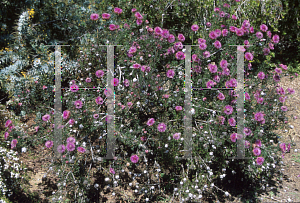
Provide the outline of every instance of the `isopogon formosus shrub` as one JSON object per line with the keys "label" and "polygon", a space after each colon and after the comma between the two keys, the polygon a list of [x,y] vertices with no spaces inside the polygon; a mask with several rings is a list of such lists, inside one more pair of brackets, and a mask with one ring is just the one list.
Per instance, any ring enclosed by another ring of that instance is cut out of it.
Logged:
{"label": "isopogon formosus shrub", "polygon": [[[171,31],[145,26],[143,15],[132,9],[134,23],[123,24],[116,16],[123,12],[115,7],[115,14],[103,13],[101,21],[98,14],[92,14],[90,18],[100,25],[105,25],[107,30],[101,34],[89,48],[83,48],[79,54],[77,67],[71,67],[69,72],[63,72],[62,76],[74,75],[74,80],[70,82],[71,91],[65,91],[63,99],[67,109],[63,113],[63,144],[58,149],[63,155],[64,160],[55,160],[50,167],[61,180],[58,184],[59,190],[53,195],[54,200],[61,200],[65,197],[78,201],[96,198],[98,191],[124,184],[133,190],[137,201],[156,201],[163,197],[163,193],[170,195],[175,199],[183,201],[207,197],[215,192],[222,198],[230,194],[226,190],[226,177],[237,175],[247,185],[255,185],[257,190],[272,177],[281,158],[277,151],[288,151],[282,143],[279,147],[277,136],[270,131],[283,124],[284,113],[287,109],[284,105],[286,91],[280,87],[268,90],[266,84],[279,82],[281,72],[287,69],[282,63],[276,68],[274,76],[266,76],[265,64],[254,64],[250,62],[259,54],[268,55],[280,38],[269,32],[266,25],[260,25],[260,30],[255,32],[249,21],[245,20],[242,25],[235,24],[235,15],[226,18],[227,14],[216,15],[216,24],[206,23],[207,32],[197,33],[200,28],[196,25],[191,26],[191,31],[175,36]],[[185,54],[183,48],[185,37],[192,36],[198,39],[199,47],[192,49],[192,82],[200,87],[223,87],[232,88],[236,87],[236,47],[229,47],[230,44],[244,44],[247,79],[245,83],[245,135],[246,157],[254,157],[249,160],[230,160],[226,158],[236,155],[236,140],[242,137],[236,133],[236,119],[235,114],[236,92],[228,90],[210,91],[193,91],[192,103],[194,106],[190,113],[193,114],[193,149],[192,156],[198,159],[176,160],[183,155],[180,151],[184,149],[184,127],[183,123],[184,113],[184,64]],[[107,116],[105,104],[107,94],[112,94],[112,90],[83,90],[84,87],[98,87],[106,83],[106,54],[104,48],[97,45],[106,44],[108,40],[112,44],[123,44],[124,46],[115,49],[117,66],[112,84],[116,87],[115,94],[120,96],[115,109],[115,126],[117,141],[116,158],[110,162],[102,160],[106,153],[105,144],[107,122],[112,122],[111,117]],[[44,108],[50,101],[44,103],[43,108],[36,107],[42,116],[36,127],[37,134],[45,136],[45,146],[50,150],[53,145],[54,112]],[[42,84],[35,82],[40,89],[34,91],[45,91],[52,81]],[[117,19],[118,24],[110,24],[108,20],[113,17]],[[252,89],[261,83],[262,89]],[[26,108],[27,100],[19,106]],[[55,91],[50,90],[48,95],[53,96]],[[17,140],[12,136],[8,136],[8,140]],[[127,170],[130,181],[125,180]],[[111,194],[118,196],[122,195],[115,191]],[[288,93],[293,93],[293,89],[287,89]],[[249,44],[258,44],[258,46],[246,46]],[[108,184],[103,188],[103,182]],[[62,194],[65,190],[69,194]],[[227,179],[230,185],[232,180]],[[98,169],[92,173],[93,168]]]}

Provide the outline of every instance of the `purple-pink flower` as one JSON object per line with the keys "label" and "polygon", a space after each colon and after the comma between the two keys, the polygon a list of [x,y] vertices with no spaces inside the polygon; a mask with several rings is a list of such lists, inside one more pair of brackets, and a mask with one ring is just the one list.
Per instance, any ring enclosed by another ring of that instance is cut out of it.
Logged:
{"label": "purple-pink flower", "polygon": [[177,106],[175,107],[176,111],[181,111],[182,110],[182,106]]}
{"label": "purple-pink flower", "polygon": [[84,153],[86,150],[82,147],[77,147],[77,151],[81,153]]}
{"label": "purple-pink flower", "polygon": [[223,93],[219,93],[217,97],[219,100],[224,100],[225,98],[224,94]]}
{"label": "purple-pink flower", "polygon": [[257,76],[257,77],[262,80],[266,77],[265,76],[264,72],[259,72]]}
{"label": "purple-pink flower", "polygon": [[60,153],[63,153],[65,151],[66,147],[64,145],[60,145],[57,147],[57,151]]}
{"label": "purple-pink flower", "polygon": [[208,47],[207,46],[205,43],[200,43],[199,45],[199,49],[204,50]]}
{"label": "purple-pink flower", "polygon": [[157,125],[159,126],[157,128],[159,132],[165,132],[166,128],[167,127],[165,123],[161,123]]}
{"label": "purple-pink flower", "polygon": [[255,156],[259,156],[261,154],[261,150],[260,149],[256,147],[256,148],[253,149],[253,153]]}
{"label": "purple-pink flower", "polygon": [[71,113],[69,110],[65,110],[63,113],[63,119],[65,119],[65,120],[69,118]]}
{"label": "purple-pink flower", "polygon": [[13,139],[11,142],[11,149],[15,148],[18,142],[16,139]]}
{"label": "purple-pink flower", "polygon": [[43,116],[42,119],[43,121],[47,121],[51,118],[49,114],[47,114]]}
{"label": "purple-pink flower", "polygon": [[114,13],[119,14],[123,13],[122,12],[122,9],[115,7],[114,9]]}
{"label": "purple-pink flower", "polygon": [[264,158],[262,157],[257,157],[256,162],[258,165],[262,165],[264,161]]}
{"label": "purple-pink flower", "polygon": [[209,58],[210,56],[210,52],[209,51],[205,51],[203,54],[203,55],[205,58]]}
{"label": "purple-pink flower", "polygon": [[93,115],[94,119],[98,119],[99,118],[99,114],[95,114]]}
{"label": "purple-pink flower", "polygon": [[107,13],[103,13],[102,16],[103,19],[108,20],[109,19],[111,15]]}
{"label": "purple-pink flower", "polygon": [[230,138],[232,142],[236,142],[237,137],[237,133],[234,133],[230,135]]}
{"label": "purple-pink flower", "polygon": [[262,39],[263,38],[263,34],[260,32],[258,32],[257,31],[256,36],[258,39]]}
{"label": "purple-pink flower", "polygon": [[173,78],[175,74],[175,71],[173,69],[169,69],[166,74],[167,77],[169,78]]}
{"label": "purple-pink flower", "polygon": [[71,84],[70,89],[72,92],[77,92],[79,89],[77,85],[72,85]]}
{"label": "purple-pink flower", "polygon": [[285,106],[281,106],[281,110],[285,112],[286,111],[289,109]]}
{"label": "purple-pink flower", "polygon": [[69,144],[68,142],[66,147],[68,151],[74,151],[75,149],[75,144],[73,142],[69,142]]}
{"label": "purple-pink flower", "polygon": [[99,97],[98,96],[95,100],[95,101],[98,105],[102,105],[103,103],[103,98]]}
{"label": "purple-pink flower", "polygon": [[199,27],[199,26],[195,24],[191,26],[191,30],[194,31],[198,31]]}
{"label": "purple-pink flower", "polygon": [[265,24],[261,24],[263,25],[260,25],[260,30],[264,32],[265,32],[269,29],[268,28]]}
{"label": "purple-pink flower", "polygon": [[246,60],[251,61],[253,60],[253,56],[250,52],[246,52],[245,55]]}
{"label": "purple-pink flower", "polygon": [[7,139],[9,135],[9,133],[7,132],[5,132],[4,135],[5,140],[7,140]]}
{"label": "purple-pink flower", "polygon": [[82,106],[83,104],[81,100],[78,100],[74,102],[75,108],[79,109],[83,107]]}
{"label": "purple-pink flower", "polygon": [[236,126],[236,122],[234,118],[233,117],[229,119],[228,118],[228,122],[230,126]]}
{"label": "purple-pink flower", "polygon": [[185,38],[183,34],[178,34],[178,40],[182,42],[186,41],[185,40]]}
{"label": "purple-pink flower", "polygon": [[12,121],[10,119],[6,121],[5,128],[9,127],[12,123]]}
{"label": "purple-pink flower", "polygon": [[148,127],[149,126],[151,126],[155,123],[155,119],[154,118],[150,118],[147,122]]}
{"label": "purple-pink flower", "polygon": [[74,137],[68,137],[67,139],[67,143],[75,143],[76,141]]}
{"label": "purple-pink flower", "polygon": [[279,37],[278,35],[274,35],[272,38],[273,41],[276,45],[278,43],[280,38]]}
{"label": "purple-pink flower", "polygon": [[97,78],[98,77],[99,78],[104,76],[104,71],[102,70],[97,70],[95,74]]}
{"label": "purple-pink flower", "polygon": [[209,63],[208,68],[211,73],[216,73],[218,69],[216,65],[210,64]]}
{"label": "purple-pink flower", "polygon": [[221,42],[217,40],[217,41],[214,42],[214,46],[218,49],[220,49],[222,47]]}
{"label": "purple-pink flower", "polygon": [[112,168],[110,168],[110,173],[115,174],[115,170]]}
{"label": "purple-pink flower", "polygon": [[175,56],[176,58],[176,59],[180,60],[184,60],[185,59],[185,55],[182,51],[178,51],[180,52],[177,52]]}
{"label": "purple-pink flower", "polygon": [[[226,105],[224,108],[224,113],[228,115],[229,115],[233,113],[233,107],[229,105]],[[221,94],[221,93],[220,92],[220,94]],[[224,96],[224,95],[223,94],[223,96]]]}
{"label": "purple-pink flower", "polygon": [[143,16],[138,12],[136,12],[135,15],[136,18],[140,20],[144,19],[143,18]]}
{"label": "purple-pink flower", "polygon": [[130,158],[131,162],[133,163],[137,163],[139,159],[138,155],[132,155]]}
{"label": "purple-pink flower", "polygon": [[173,135],[173,139],[177,140],[181,138],[180,137],[181,133],[174,133]]}
{"label": "purple-pink flower", "polygon": [[95,13],[93,14],[91,14],[90,17],[91,20],[97,20],[99,17],[99,15]]}
{"label": "purple-pink flower", "polygon": [[51,148],[53,145],[53,141],[46,141],[45,145],[47,148]]}

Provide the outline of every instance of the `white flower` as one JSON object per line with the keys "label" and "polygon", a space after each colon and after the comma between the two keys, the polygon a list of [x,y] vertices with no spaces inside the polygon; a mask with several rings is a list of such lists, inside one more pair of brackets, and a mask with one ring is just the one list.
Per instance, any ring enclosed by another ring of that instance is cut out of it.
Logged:
{"label": "white flower", "polygon": [[136,82],[138,80],[135,78],[134,77],[133,82]]}
{"label": "white flower", "polygon": [[230,194],[226,191],[225,194],[227,196]]}

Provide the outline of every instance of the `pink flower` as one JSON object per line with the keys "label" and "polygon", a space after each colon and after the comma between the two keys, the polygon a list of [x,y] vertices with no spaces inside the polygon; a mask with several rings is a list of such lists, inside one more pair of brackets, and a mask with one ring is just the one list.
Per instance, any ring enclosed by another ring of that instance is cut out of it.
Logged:
{"label": "pink flower", "polygon": [[130,27],[126,22],[124,25],[124,29],[125,28],[129,29]]}
{"label": "pink flower", "polygon": [[95,100],[95,101],[98,105],[102,105],[103,103],[103,98],[99,97],[98,96]]}
{"label": "pink flower", "polygon": [[130,158],[131,162],[133,163],[137,163],[139,159],[140,158],[136,155],[132,155]]}
{"label": "pink flower", "polygon": [[176,51],[183,48],[183,46],[182,42],[176,42],[173,46]]}
{"label": "pink flower", "polygon": [[163,30],[159,27],[155,27],[154,30],[155,34],[160,36],[161,34],[162,36]]}
{"label": "pink flower", "polygon": [[161,123],[157,125],[159,126],[157,128],[159,132],[165,132],[166,128],[167,127],[165,123]]}
{"label": "pink flower", "polygon": [[257,112],[254,116],[255,120],[257,121],[261,121],[264,119],[264,115],[266,115],[261,112]]}
{"label": "pink flower", "polygon": [[131,10],[132,14],[133,13],[137,11],[137,10],[138,9],[134,8],[132,9]]}
{"label": "pink flower", "polygon": [[113,31],[117,29],[117,26],[114,24],[110,24],[109,27],[110,30]]}
{"label": "pink flower", "polygon": [[280,145],[279,145],[283,153],[285,153],[286,149],[286,144],[284,143],[280,143]]}
{"label": "pink flower", "polygon": [[74,137],[68,137],[67,139],[67,143],[75,143],[76,141]]}
{"label": "pink flower", "polygon": [[148,127],[149,126],[151,126],[155,123],[155,119],[154,118],[150,118],[147,122]]}
{"label": "pink flower", "polygon": [[112,168],[110,168],[110,173],[115,174],[115,170]]}
{"label": "pink flower", "polygon": [[257,77],[262,80],[266,77],[265,76],[264,72],[259,72],[257,76]]}
{"label": "pink flower", "polygon": [[90,17],[91,20],[97,20],[99,17],[99,15],[95,13],[93,14],[91,14]]}
{"label": "pink flower", "polygon": [[249,20],[244,20],[242,24],[244,26],[242,27],[249,28],[250,28],[250,24]]}
{"label": "pink flower", "polygon": [[15,139],[14,138],[11,142],[11,149],[15,148],[17,143],[19,142]]}
{"label": "pink flower", "polygon": [[169,36],[170,35],[168,30],[166,29],[165,28],[162,32],[162,37],[164,38],[168,38]]}
{"label": "pink flower", "polygon": [[235,31],[238,37],[239,36],[243,36],[244,34],[244,33],[243,29],[241,29],[237,28]]}
{"label": "pink flower", "polygon": [[140,20],[144,19],[143,18],[143,16],[138,12],[136,12],[135,15],[136,18]]}
{"label": "pink flower", "polygon": [[74,125],[75,121],[74,119],[71,119],[67,122],[71,125]]}
{"label": "pink flower", "polygon": [[47,148],[51,148],[53,145],[53,141],[46,141],[45,145]]}
{"label": "pink flower", "polygon": [[123,82],[125,87],[127,87],[131,84],[129,84],[129,80],[127,79],[125,79],[124,82]]}
{"label": "pink flower", "polygon": [[63,153],[65,151],[66,147],[64,145],[60,145],[57,147],[57,151],[60,153]]}
{"label": "pink flower", "polygon": [[211,31],[209,34],[209,37],[212,39],[216,39],[217,37],[215,31]]}
{"label": "pink flower", "polygon": [[95,114],[93,115],[94,119],[98,119],[99,118],[99,114]]}
{"label": "pink flower", "polygon": [[205,58],[209,58],[210,56],[210,52],[209,51],[205,51],[203,54],[203,55]]}
{"label": "pink flower", "polygon": [[10,119],[6,121],[5,128],[9,127],[12,123],[12,121]]}
{"label": "pink flower", "polygon": [[227,29],[223,29],[222,32],[223,37],[226,37],[228,34],[228,30]]}
{"label": "pink flower", "polygon": [[68,151],[74,151],[75,149],[75,144],[71,142],[67,143],[67,146],[66,147]]}
{"label": "pink flower", "polygon": [[259,148],[255,148],[253,149],[253,153],[255,156],[259,156],[261,154],[261,150]]}
{"label": "pink flower", "polygon": [[219,93],[217,97],[219,100],[224,100],[225,98],[224,94],[223,93]]}
{"label": "pink flower", "polygon": [[258,32],[257,31],[256,36],[258,39],[262,39],[263,38],[263,34],[260,32]]}
{"label": "pink flower", "polygon": [[251,61],[253,60],[253,56],[250,52],[246,52],[245,55],[246,60]]}
{"label": "pink flower", "polygon": [[290,94],[294,94],[295,92],[296,91],[290,88],[287,88],[287,90]]}
{"label": "pink flower", "polygon": [[237,137],[237,133],[234,133],[230,135],[230,138],[232,142],[236,142]]}
{"label": "pink flower", "polygon": [[211,73],[216,73],[217,71],[217,66],[215,65],[210,64],[209,63],[208,68]]}
{"label": "pink flower", "polygon": [[171,34],[170,34],[168,38],[168,42],[171,43],[173,43],[175,40],[175,36]]}
{"label": "pink flower", "polygon": [[285,106],[281,106],[281,110],[285,112],[286,111],[289,109]]}
{"label": "pink flower", "polygon": [[43,86],[43,90],[47,89],[47,88],[44,84]]}
{"label": "pink flower", "polygon": [[257,157],[256,162],[258,165],[262,165],[264,161],[264,158],[262,157]]}
{"label": "pink flower", "polygon": [[181,133],[174,133],[173,135],[173,139],[177,140],[181,138],[180,137]]}
{"label": "pink flower", "polygon": [[180,51],[176,53],[175,57],[179,60],[184,60],[185,58],[185,54],[181,51]]}
{"label": "pink flower", "polygon": [[182,106],[177,106],[175,107],[176,111],[181,111],[182,110]]}
{"label": "pink flower", "polygon": [[283,73],[281,72],[283,71],[279,68],[275,68],[275,72],[279,74]]}
{"label": "pink flower", "polygon": [[265,32],[269,29],[268,28],[265,24],[261,24],[263,25],[260,25],[260,30],[264,32]]}
{"label": "pink flower", "polygon": [[275,44],[277,44],[278,43],[280,38],[279,37],[278,35],[274,35],[272,39]]}
{"label": "pink flower", "polygon": [[107,13],[103,13],[102,16],[103,19],[108,20],[109,19],[111,15]]}
{"label": "pink flower", "polygon": [[91,81],[91,78],[86,78],[85,82],[86,81],[88,83],[92,82]]}
{"label": "pink flower", "polygon": [[122,12],[122,9],[115,7],[114,9],[114,13],[119,14],[123,13]]}
{"label": "pink flower", "polygon": [[204,50],[208,47],[207,46],[205,43],[200,43],[199,45],[199,49]]}
{"label": "pink flower", "polygon": [[72,113],[68,110],[65,110],[63,113],[63,119],[65,119],[65,120],[69,118],[70,117],[70,113]]}
{"label": "pink flower", "polygon": [[114,78],[111,82],[112,85],[114,86],[118,86],[119,82],[119,79],[118,78]]}
{"label": "pink flower", "polygon": [[84,153],[86,150],[82,147],[77,147],[77,151],[81,153]]}
{"label": "pink flower", "polygon": [[245,145],[244,143],[245,147],[246,148],[248,149],[250,146],[250,142],[246,140],[245,141]]}
{"label": "pink flower", "polygon": [[231,32],[236,32],[236,30],[237,28],[233,26],[230,26],[229,29]]}
{"label": "pink flower", "polygon": [[138,69],[142,66],[140,64],[136,63],[134,64],[133,65],[134,70],[135,69]]}
{"label": "pink flower", "polygon": [[206,40],[202,38],[199,38],[198,40],[198,44],[205,43],[206,43]]}
{"label": "pink flower", "polygon": [[287,70],[288,69],[286,65],[280,64],[279,65],[282,69]]}
{"label": "pink flower", "polygon": [[178,40],[182,42],[186,41],[185,40],[185,38],[183,34],[179,34],[178,36]]}
{"label": "pink flower", "polygon": [[132,102],[127,102],[127,105],[129,108],[133,105]]}
{"label": "pink flower", "polygon": [[77,85],[72,85],[71,84],[70,89],[72,92],[77,92],[79,89]]}
{"label": "pink flower", "polygon": [[232,19],[235,20],[237,20],[237,17],[234,15],[232,15]]}
{"label": "pink flower", "polygon": [[7,132],[5,132],[4,137],[6,141],[9,135],[9,133]]}
{"label": "pink flower", "polygon": [[211,23],[209,22],[207,22],[206,25],[207,27],[211,27]]}
{"label": "pink flower", "polygon": [[[229,105],[226,105],[224,108],[224,113],[228,115],[229,115],[233,113],[233,107]],[[220,92],[220,94],[221,94],[221,93]],[[224,95],[223,94],[223,96],[224,96]]]}
{"label": "pink flower", "polygon": [[42,119],[43,121],[47,121],[51,118],[49,114],[47,114],[43,116]]}
{"label": "pink flower", "polygon": [[198,31],[199,27],[199,26],[195,24],[191,26],[191,30],[194,31]]}
{"label": "pink flower", "polygon": [[229,120],[228,118],[228,122],[230,126],[236,126],[236,122],[234,118],[230,118]]}
{"label": "pink flower", "polygon": [[79,109],[83,107],[82,106],[83,104],[81,100],[78,100],[74,102],[75,108]]}
{"label": "pink flower", "polygon": [[216,83],[214,81],[210,80],[206,83],[206,87],[209,88],[213,87]]}
{"label": "pink flower", "polygon": [[217,41],[214,42],[214,46],[218,49],[220,49],[222,47],[221,42],[217,40]]}
{"label": "pink flower", "polygon": [[175,74],[175,71],[173,69],[169,69],[166,74],[168,78],[173,78]]}
{"label": "pink flower", "polygon": [[95,74],[97,76],[95,77],[101,78],[99,77],[103,77],[104,73],[104,71],[102,70],[97,70]]}

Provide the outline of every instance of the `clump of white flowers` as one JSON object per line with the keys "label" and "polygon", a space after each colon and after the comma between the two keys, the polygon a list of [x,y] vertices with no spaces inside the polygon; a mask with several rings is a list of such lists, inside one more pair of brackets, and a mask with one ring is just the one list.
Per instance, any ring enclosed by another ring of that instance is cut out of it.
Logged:
{"label": "clump of white flowers", "polygon": [[10,150],[8,151],[6,148],[0,147],[0,196],[8,196],[12,195],[10,191],[16,186],[19,179],[20,179],[20,175],[19,171],[23,168],[20,166],[19,159],[17,156],[17,152]]}

